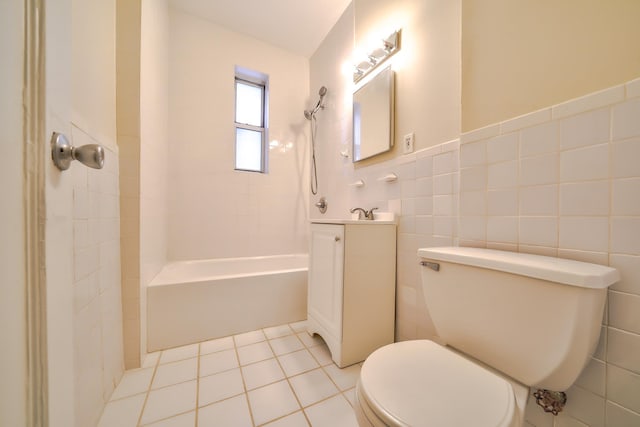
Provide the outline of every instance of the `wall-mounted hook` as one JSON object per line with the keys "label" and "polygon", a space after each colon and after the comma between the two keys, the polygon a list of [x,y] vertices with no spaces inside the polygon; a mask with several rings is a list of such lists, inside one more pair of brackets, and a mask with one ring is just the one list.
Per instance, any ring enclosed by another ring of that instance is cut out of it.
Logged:
{"label": "wall-mounted hook", "polygon": [[101,169],[104,165],[104,151],[103,147],[97,144],[90,144],[79,147],[72,147],[65,135],[60,133],[54,132],[51,140],[52,158],[55,165],[62,171],[67,170],[70,166],[71,160],[78,160],[86,166],[96,169]]}

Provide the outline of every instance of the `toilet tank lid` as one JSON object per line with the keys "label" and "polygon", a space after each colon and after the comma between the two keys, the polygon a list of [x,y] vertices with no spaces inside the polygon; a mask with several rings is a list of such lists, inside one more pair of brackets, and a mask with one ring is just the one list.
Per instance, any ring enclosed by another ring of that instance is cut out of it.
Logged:
{"label": "toilet tank lid", "polygon": [[418,249],[418,256],[430,260],[455,263],[501,271],[564,284],[588,288],[603,289],[619,281],[619,272],[613,268],[595,264],[565,259],[529,254],[479,248],[459,247],[437,247]]}

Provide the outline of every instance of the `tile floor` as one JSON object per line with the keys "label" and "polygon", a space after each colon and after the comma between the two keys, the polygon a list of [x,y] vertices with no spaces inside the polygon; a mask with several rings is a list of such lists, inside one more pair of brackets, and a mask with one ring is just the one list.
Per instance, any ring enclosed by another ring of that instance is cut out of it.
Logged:
{"label": "tile floor", "polygon": [[305,330],[305,321],[260,330],[149,354],[143,367],[125,372],[104,411],[98,427],[136,427],[140,426],[169,427],[247,426],[292,427],[304,426],[323,427],[358,427],[352,407],[355,386],[360,370],[360,364],[340,369],[332,362],[328,348],[321,338],[309,336]]}

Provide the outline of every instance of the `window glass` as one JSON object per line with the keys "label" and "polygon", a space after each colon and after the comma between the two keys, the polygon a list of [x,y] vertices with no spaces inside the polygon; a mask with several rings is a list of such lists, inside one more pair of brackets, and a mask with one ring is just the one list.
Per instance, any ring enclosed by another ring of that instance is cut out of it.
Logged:
{"label": "window glass", "polygon": [[240,80],[236,80],[236,122],[253,126],[262,127],[263,125],[263,95],[264,87],[245,82]]}
{"label": "window glass", "polygon": [[263,133],[260,131],[256,131],[240,128],[236,128],[236,163],[235,168],[240,170],[257,171],[262,171],[263,138],[262,137]]}
{"label": "window glass", "polygon": [[266,142],[268,138],[268,76],[262,73],[236,66],[235,73],[235,170],[267,173],[268,164]]}

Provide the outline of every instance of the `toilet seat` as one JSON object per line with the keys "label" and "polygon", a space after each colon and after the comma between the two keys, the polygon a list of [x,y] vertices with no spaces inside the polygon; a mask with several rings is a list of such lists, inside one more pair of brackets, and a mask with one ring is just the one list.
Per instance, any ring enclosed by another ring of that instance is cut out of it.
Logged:
{"label": "toilet seat", "polygon": [[429,340],[420,340],[395,343],[381,348],[372,353],[362,366],[357,392],[360,416],[364,416],[371,425],[408,426],[471,426],[484,427],[513,426],[516,418],[514,392],[510,383],[497,375],[444,347]]}

